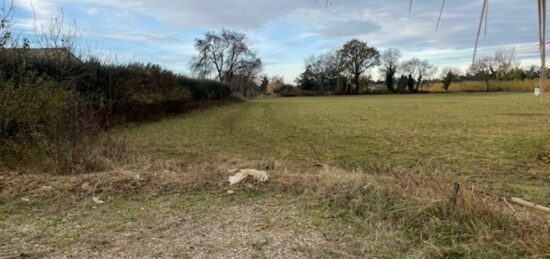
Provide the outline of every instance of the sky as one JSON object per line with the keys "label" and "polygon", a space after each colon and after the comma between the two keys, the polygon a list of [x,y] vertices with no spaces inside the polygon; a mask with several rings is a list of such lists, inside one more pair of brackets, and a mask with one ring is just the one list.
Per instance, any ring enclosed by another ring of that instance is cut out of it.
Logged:
{"label": "sky", "polygon": [[[81,30],[83,40],[93,48],[117,57],[118,62],[136,61],[157,63],[178,73],[190,75],[189,66],[190,59],[195,55],[194,41],[209,31],[218,31],[225,28],[243,32],[248,36],[248,43],[260,56],[264,64],[263,72],[269,75],[279,75],[284,77],[286,82],[291,83],[304,70],[304,60],[310,56],[337,49],[347,41],[354,38],[364,41],[382,51],[389,48],[398,48],[403,53],[403,59],[414,57],[425,59],[440,67],[452,66],[465,68],[471,63],[476,32],[483,0],[447,1],[439,29],[435,30],[437,18],[441,7],[441,0],[416,0],[409,17],[409,0],[332,0],[327,6],[323,0],[107,0],[15,0],[15,29],[24,35],[32,32],[34,27],[48,23],[51,17],[62,9],[68,19],[73,19]],[[515,0],[491,0],[486,34],[480,40],[480,55],[490,55],[500,48],[516,47],[523,66],[537,64],[538,46],[538,29],[536,1]],[[376,78],[378,72],[372,69],[371,74]]]}

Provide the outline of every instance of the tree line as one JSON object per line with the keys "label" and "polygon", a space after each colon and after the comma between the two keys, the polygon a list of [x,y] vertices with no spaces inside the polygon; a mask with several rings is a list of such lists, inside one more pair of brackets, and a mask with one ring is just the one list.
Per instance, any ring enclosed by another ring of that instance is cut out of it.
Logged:
{"label": "tree line", "polygon": [[[392,48],[382,52],[362,41],[356,39],[352,39],[344,44],[340,49],[328,52],[324,54],[308,58],[305,63],[305,70],[296,81],[299,88],[303,90],[322,92],[328,92],[350,94],[357,94],[363,91],[368,92],[372,77],[369,73],[370,69],[375,67],[379,67],[380,72],[384,75],[386,87],[389,92],[400,92],[407,91],[416,92],[420,89],[422,81],[435,74],[437,69],[426,60],[415,58],[402,62],[400,51]],[[400,75],[399,80],[395,79]]]}
{"label": "tree line", "polygon": [[[427,60],[415,57],[403,61],[400,50],[393,48],[381,51],[360,40],[352,39],[344,44],[340,49],[309,57],[305,62],[305,69],[296,80],[297,86],[300,90],[324,93],[349,94],[368,93],[372,86],[383,84],[387,93],[419,92],[425,84],[436,82],[443,82],[443,89],[447,91],[452,83],[458,81],[485,81],[489,91],[489,82],[495,80],[523,80],[537,78],[540,72],[539,67],[533,66],[526,69],[520,67],[520,63],[515,48],[497,50],[493,56],[485,56],[478,59],[464,72],[455,67],[444,67],[438,75],[439,69]],[[374,81],[371,73],[374,68],[378,68],[382,80]]]}
{"label": "tree line", "polygon": [[[403,61],[400,50],[393,48],[381,51],[365,42],[355,39],[351,39],[338,49],[310,57],[305,62],[305,69],[296,80],[297,87],[303,91],[322,93],[351,94],[367,93],[376,85],[385,85],[385,91],[389,93],[403,93],[408,92],[415,93],[421,91],[423,86],[435,82],[441,82],[446,92],[452,83],[458,81],[485,81],[489,92],[489,82],[496,80],[524,80],[538,77],[539,69],[534,66],[525,69],[521,68],[515,48],[497,50],[493,56],[487,56],[479,58],[464,72],[455,67],[446,67],[440,70],[426,59],[414,57]],[[205,34],[204,38],[196,39],[195,46],[198,53],[193,59],[190,65],[191,70],[200,78],[212,78],[232,86],[232,93],[238,93],[242,96],[253,96],[263,93],[285,94],[294,91],[296,87],[284,83],[282,78],[275,76],[270,78],[261,74],[262,68],[262,62],[258,55],[249,45],[245,34],[234,31],[224,29],[218,32],[209,32]],[[371,72],[376,67],[382,80],[374,81]]]}

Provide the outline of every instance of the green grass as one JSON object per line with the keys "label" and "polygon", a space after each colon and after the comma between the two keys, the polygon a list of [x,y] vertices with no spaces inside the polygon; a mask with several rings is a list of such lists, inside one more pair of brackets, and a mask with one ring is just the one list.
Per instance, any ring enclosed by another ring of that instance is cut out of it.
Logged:
{"label": "green grass", "polygon": [[167,119],[155,123],[129,126],[128,138],[140,151],[161,158],[192,158],[198,160],[208,160],[220,156],[247,159],[262,159],[269,158],[302,161],[309,163],[317,161],[348,166],[359,166],[373,172],[418,172],[441,175],[490,186],[510,194],[519,195],[545,203],[550,202],[550,187],[546,184],[550,178],[550,101],[541,104],[530,94],[483,93],[479,94],[448,94],[336,97],[294,98],[266,98]]}

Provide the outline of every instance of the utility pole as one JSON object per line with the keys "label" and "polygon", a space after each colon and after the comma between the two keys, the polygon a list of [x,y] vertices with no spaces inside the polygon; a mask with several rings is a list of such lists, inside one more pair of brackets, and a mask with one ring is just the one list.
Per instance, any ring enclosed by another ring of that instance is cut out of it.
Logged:
{"label": "utility pole", "polygon": [[538,0],[538,8],[539,14],[538,12],[539,22],[539,32],[540,50],[541,60],[540,85],[540,89],[539,100],[542,105],[543,101],[543,97],[545,89],[546,73],[546,59],[545,61],[546,55],[546,0]]}

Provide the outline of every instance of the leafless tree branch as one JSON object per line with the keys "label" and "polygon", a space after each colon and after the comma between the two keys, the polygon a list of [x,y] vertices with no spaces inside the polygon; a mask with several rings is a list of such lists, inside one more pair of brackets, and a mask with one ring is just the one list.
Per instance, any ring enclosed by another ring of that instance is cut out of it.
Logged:
{"label": "leafless tree branch", "polygon": [[0,48],[2,48],[7,44],[11,37],[11,31],[10,31],[13,18],[13,13],[14,9],[13,0],[5,1],[7,0],[2,0],[2,5],[0,8]]}

